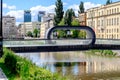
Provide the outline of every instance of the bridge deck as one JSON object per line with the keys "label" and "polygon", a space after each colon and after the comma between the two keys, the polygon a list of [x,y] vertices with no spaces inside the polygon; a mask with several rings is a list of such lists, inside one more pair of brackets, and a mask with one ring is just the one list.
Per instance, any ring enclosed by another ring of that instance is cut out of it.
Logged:
{"label": "bridge deck", "polygon": [[109,49],[120,50],[120,40],[103,40],[97,39],[95,45],[89,45],[89,44],[91,40],[89,39],[85,40],[81,39],[83,40],[77,39],[72,39],[70,40],[51,40],[53,41],[49,40],[51,41],[47,40],[37,40],[21,41],[3,41],[3,46],[6,47],[7,47],[12,50],[16,52],[48,52],[52,51],[50,52],[55,51],[77,51],[82,50],[97,49]]}

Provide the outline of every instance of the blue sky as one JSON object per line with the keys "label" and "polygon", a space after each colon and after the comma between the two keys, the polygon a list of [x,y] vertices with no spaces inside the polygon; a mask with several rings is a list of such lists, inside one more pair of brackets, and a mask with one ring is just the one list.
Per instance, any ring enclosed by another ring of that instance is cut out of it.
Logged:
{"label": "blue sky", "polygon": [[[36,16],[39,10],[48,12],[46,13],[50,12],[54,12],[55,4],[55,2],[58,0],[3,0],[3,15],[8,15],[16,17],[16,21],[18,25],[19,23],[23,22],[23,10],[31,10],[32,16],[32,21],[36,21],[37,19],[37,17]],[[84,3],[85,9],[89,9],[89,8],[98,6],[102,5],[106,3],[106,0],[62,0],[64,7],[64,11],[70,8],[73,8],[76,14],[77,14],[78,9],[79,9],[78,7],[80,3],[80,1],[83,1]],[[112,0],[113,2],[120,1],[120,0]]]}

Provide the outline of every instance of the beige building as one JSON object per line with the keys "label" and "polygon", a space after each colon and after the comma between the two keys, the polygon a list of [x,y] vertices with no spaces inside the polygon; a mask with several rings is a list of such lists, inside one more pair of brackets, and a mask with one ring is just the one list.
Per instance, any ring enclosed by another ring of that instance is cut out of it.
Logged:
{"label": "beige building", "polygon": [[[20,36],[24,37],[27,36],[27,32],[29,31],[33,32],[35,28],[36,29],[40,30],[41,23],[39,22],[23,22],[25,23],[21,23],[18,27],[18,31],[19,35]],[[39,35],[40,35],[40,34],[39,33]]]}
{"label": "beige building", "polygon": [[103,38],[116,39],[120,39],[120,1],[116,2],[106,5],[103,5],[99,7],[92,8],[87,10],[87,26],[89,26],[93,28],[96,34],[96,37],[99,38]]}
{"label": "beige building", "polygon": [[2,19],[2,30],[3,38],[16,38],[17,30],[16,24],[16,20],[15,17],[7,16],[3,16]]}
{"label": "beige building", "polygon": [[81,26],[86,26],[86,13],[87,12],[78,14],[79,20]]}
{"label": "beige building", "polygon": [[53,19],[48,19],[50,20],[47,20],[41,23],[40,33],[40,37],[41,39],[45,39],[46,37],[46,33],[49,28],[54,27],[53,23]]}

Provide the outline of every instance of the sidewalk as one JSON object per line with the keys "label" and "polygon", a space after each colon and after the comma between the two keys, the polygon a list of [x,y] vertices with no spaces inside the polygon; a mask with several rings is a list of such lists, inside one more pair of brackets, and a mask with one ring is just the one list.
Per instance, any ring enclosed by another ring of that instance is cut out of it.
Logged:
{"label": "sidewalk", "polygon": [[0,69],[0,80],[8,80],[6,76],[3,72],[1,68]]}

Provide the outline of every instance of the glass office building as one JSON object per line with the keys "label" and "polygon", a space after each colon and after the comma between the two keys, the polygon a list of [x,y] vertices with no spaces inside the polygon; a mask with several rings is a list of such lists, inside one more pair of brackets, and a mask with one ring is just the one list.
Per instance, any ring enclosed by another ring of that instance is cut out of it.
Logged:
{"label": "glass office building", "polygon": [[24,22],[31,22],[31,11],[29,10],[25,10],[24,13]]}
{"label": "glass office building", "polygon": [[39,11],[38,14],[38,21],[41,22],[42,20],[42,16],[45,15],[45,11]]}

